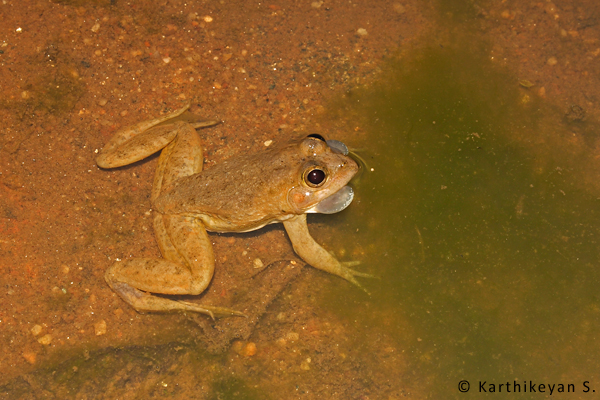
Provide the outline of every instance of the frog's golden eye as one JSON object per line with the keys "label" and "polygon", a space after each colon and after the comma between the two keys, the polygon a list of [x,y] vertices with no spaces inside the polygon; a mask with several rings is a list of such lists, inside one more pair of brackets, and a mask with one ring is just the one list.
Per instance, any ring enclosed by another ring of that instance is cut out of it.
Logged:
{"label": "frog's golden eye", "polygon": [[307,136],[307,137],[312,138],[314,138],[320,140],[324,142],[326,142],[326,140],[322,135],[314,133]]}
{"label": "frog's golden eye", "polygon": [[326,181],[327,175],[326,171],[320,167],[311,167],[305,171],[304,176],[304,180],[307,185],[311,187],[318,187],[322,185]]}

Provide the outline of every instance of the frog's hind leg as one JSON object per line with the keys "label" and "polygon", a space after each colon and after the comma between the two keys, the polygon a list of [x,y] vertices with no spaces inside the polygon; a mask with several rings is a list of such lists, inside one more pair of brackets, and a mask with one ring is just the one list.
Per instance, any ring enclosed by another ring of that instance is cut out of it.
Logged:
{"label": "frog's hind leg", "polygon": [[201,172],[203,164],[203,152],[199,137],[194,127],[187,123],[177,122],[177,137],[166,147],[162,151],[158,161],[158,165],[155,173],[151,196],[151,200],[153,203],[163,191],[167,187],[173,182],[181,178]]}
{"label": "frog's hind leg", "polygon": [[[221,307],[209,306],[157,296],[151,293],[158,293],[168,295],[199,295],[209,286],[214,272],[214,257],[210,240],[200,219],[186,216],[157,214],[154,220],[155,234],[164,259],[132,259],[116,263],[106,272],[105,278],[110,287],[138,311],[192,311],[212,316],[244,316],[239,312]],[[202,150],[198,136],[194,128],[187,123],[177,122],[177,134],[173,141],[164,149],[160,156],[152,194],[153,201],[173,181],[201,171],[203,161]]]}
{"label": "frog's hind leg", "polygon": [[[161,117],[139,123],[119,130],[103,148],[96,160],[97,164],[102,168],[114,168],[130,164],[141,160],[162,149],[170,143],[178,134],[178,127],[182,125],[189,125],[184,121],[176,121],[189,108],[189,104],[174,112]],[[203,127],[215,125],[220,121],[208,120],[205,121],[195,121],[191,123],[195,127]]]}
{"label": "frog's hind leg", "polygon": [[[210,240],[201,222],[192,217],[161,215],[162,223],[158,224],[164,228],[163,232],[157,230],[157,238],[161,245],[161,252],[166,243],[170,250],[164,255],[166,259],[135,258],[116,263],[107,270],[105,278],[110,287],[128,303],[138,311],[170,311],[177,310],[198,312],[212,316],[244,316],[239,312],[221,307],[209,306],[156,296],[151,293],[158,293],[168,295],[197,295],[203,292],[211,281],[214,270],[214,257]],[[164,233],[168,237],[161,237]]]}

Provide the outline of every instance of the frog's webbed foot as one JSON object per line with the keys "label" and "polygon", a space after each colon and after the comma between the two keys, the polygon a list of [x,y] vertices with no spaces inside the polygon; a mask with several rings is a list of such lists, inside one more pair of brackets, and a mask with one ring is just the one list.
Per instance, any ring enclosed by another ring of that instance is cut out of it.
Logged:
{"label": "frog's webbed foot", "polygon": [[107,281],[109,285],[122,299],[133,307],[137,312],[157,312],[186,311],[198,313],[210,316],[213,320],[217,317],[242,316],[246,318],[246,315],[238,311],[222,307],[210,306],[184,301],[179,301],[153,295],[135,288],[126,283],[120,282],[110,282],[107,276]]}
{"label": "frog's webbed foot", "polygon": [[370,296],[372,294],[358,282],[355,277],[370,278],[378,279],[374,275],[357,271],[349,268],[361,264],[361,261],[350,261],[342,262],[338,261],[340,266],[340,270],[341,274],[339,276],[352,283],[361,289]]}

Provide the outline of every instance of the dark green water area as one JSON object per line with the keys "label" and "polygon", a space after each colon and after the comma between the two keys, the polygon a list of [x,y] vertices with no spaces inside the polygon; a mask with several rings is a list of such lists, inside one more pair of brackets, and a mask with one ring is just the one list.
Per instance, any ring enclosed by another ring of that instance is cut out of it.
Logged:
{"label": "dark green water area", "polygon": [[[366,163],[365,171],[356,183],[356,200],[345,212],[333,217],[347,225],[346,247],[363,246],[363,268],[382,279],[363,281],[373,296],[341,288],[325,294],[323,301],[348,319],[348,323],[368,327],[356,343],[374,339],[381,332],[394,337],[399,350],[405,355],[419,390],[429,398],[481,398],[480,380],[488,393],[493,383],[496,395],[515,391],[520,383],[521,399],[541,397],[539,384],[554,385],[553,391],[575,389],[566,398],[585,398],[600,390],[600,286],[599,249],[600,219],[597,189],[588,188],[591,147],[569,145],[570,136],[591,137],[598,131],[597,123],[566,120],[563,111],[547,104],[492,60],[485,44],[464,36],[407,51],[388,64],[377,83],[349,93],[335,105],[335,118],[350,121],[348,139]],[[459,392],[459,381],[468,380],[472,389],[466,394]],[[535,384],[536,393],[530,393],[530,382]],[[542,393],[551,394],[548,385]]]}

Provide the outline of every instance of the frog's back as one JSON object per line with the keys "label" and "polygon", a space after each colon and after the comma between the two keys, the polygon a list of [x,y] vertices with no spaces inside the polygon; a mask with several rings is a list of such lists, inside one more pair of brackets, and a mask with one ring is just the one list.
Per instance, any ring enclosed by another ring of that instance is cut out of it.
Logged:
{"label": "frog's back", "polygon": [[298,169],[297,164],[302,161],[286,148],[281,149],[271,149],[265,152],[231,159],[211,167],[199,173],[178,180],[162,195],[155,201],[155,208],[160,212],[166,214],[182,214],[191,215],[201,218],[209,231],[247,231],[257,229],[271,222],[284,219],[286,215],[291,215],[292,211],[287,202],[287,196],[290,188],[294,186]]}

